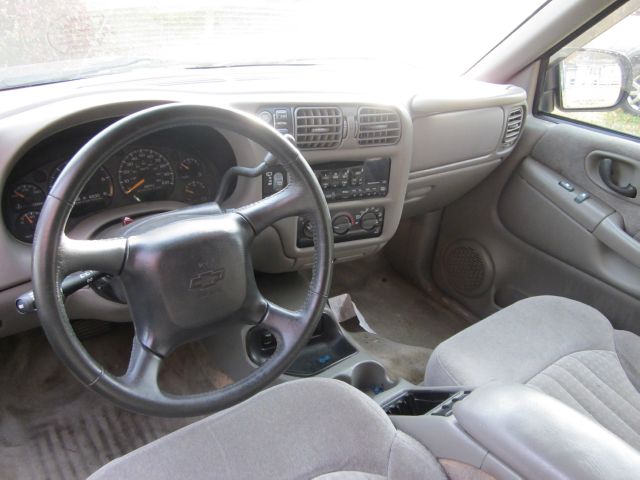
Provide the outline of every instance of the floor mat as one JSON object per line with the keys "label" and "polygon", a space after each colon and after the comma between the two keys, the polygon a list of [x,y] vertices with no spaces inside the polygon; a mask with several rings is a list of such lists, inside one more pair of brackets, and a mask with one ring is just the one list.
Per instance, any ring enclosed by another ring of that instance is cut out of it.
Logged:
{"label": "floor mat", "polygon": [[388,339],[399,343],[432,349],[440,343],[470,325],[465,319],[429,297],[425,293],[408,282],[394,270],[383,255],[374,255],[361,260],[335,265],[331,295],[348,293],[375,332]]}
{"label": "floor mat", "polygon": [[[83,479],[109,461],[152,441],[198,419],[166,419],[133,414],[115,407],[81,385],[58,360],[41,331],[35,330],[0,341],[0,477],[20,479]],[[202,351],[195,343],[168,359],[161,380],[164,389],[173,392],[196,392],[228,384],[228,378],[208,365]],[[128,326],[119,326],[113,332],[85,341],[86,348],[112,372],[122,372],[126,368],[133,330]]]}
{"label": "floor mat", "polygon": [[359,331],[349,334],[363,349],[379,360],[392,375],[398,376],[416,384],[421,383],[423,379],[425,366],[434,348],[440,343],[468,326],[468,321],[434,300],[408,282],[394,270],[383,255],[375,255],[357,261],[335,265],[332,288],[332,295],[348,293],[374,332]]}

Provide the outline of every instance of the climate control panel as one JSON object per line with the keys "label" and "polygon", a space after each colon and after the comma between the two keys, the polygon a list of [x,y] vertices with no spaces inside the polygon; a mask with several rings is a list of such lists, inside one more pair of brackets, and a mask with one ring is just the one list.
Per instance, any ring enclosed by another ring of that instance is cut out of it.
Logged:
{"label": "climate control panel", "polygon": [[[368,208],[346,209],[331,212],[332,227],[334,236],[334,242],[338,243],[352,240],[377,237],[381,235],[384,222],[384,207],[370,207]],[[297,237],[297,245],[299,248],[313,246],[313,223],[307,218],[303,216],[298,218]]]}

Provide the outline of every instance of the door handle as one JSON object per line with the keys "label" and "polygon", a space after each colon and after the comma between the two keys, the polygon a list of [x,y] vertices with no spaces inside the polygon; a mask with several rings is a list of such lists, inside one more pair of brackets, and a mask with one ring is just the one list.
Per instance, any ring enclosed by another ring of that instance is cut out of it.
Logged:
{"label": "door handle", "polygon": [[617,193],[626,197],[633,198],[637,197],[637,188],[630,184],[623,187],[618,185],[614,182],[612,177],[613,167],[613,160],[610,158],[604,158],[600,161],[598,169],[600,177],[607,187]]}

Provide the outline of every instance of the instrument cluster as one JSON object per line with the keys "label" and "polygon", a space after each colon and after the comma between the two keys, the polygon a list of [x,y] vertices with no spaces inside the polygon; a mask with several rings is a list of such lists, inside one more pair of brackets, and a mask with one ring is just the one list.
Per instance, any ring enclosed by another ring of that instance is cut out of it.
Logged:
{"label": "instrument cluster", "polygon": [[[197,204],[214,200],[222,174],[235,161],[231,148],[217,131],[204,132],[169,131],[151,136],[138,143],[128,146],[108,159],[86,185],[76,200],[69,223],[77,223],[84,218],[105,209],[123,207],[137,203],[169,200],[190,204]],[[40,212],[49,191],[72,156],[91,136],[80,135],[73,141],[62,138],[60,142],[48,142],[26,155],[14,170],[5,187],[3,198],[3,215],[9,231],[19,240],[26,243],[32,243]],[[193,138],[195,133],[200,134],[199,138]]]}

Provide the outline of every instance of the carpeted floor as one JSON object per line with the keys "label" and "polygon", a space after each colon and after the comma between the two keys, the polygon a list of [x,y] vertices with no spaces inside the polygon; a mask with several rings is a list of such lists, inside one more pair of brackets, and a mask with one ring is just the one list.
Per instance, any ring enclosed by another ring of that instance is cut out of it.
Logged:
{"label": "carpeted floor", "polygon": [[357,261],[335,265],[331,295],[348,293],[376,334],[364,332],[350,333],[351,337],[365,350],[380,361],[391,374],[417,384],[422,382],[426,364],[434,348],[440,343],[469,325],[468,321],[436,301],[408,282],[393,269],[383,255],[374,255]]}
{"label": "carpeted floor", "polygon": [[357,261],[335,264],[331,295],[348,293],[369,324],[378,335],[399,343],[432,349],[440,343],[468,326],[468,321],[429,297],[423,292],[408,282],[393,269],[383,255],[374,255]]}
{"label": "carpeted floor", "polygon": [[[41,331],[33,331],[0,340],[0,479],[83,479],[105,463],[189,423],[197,419],[164,419],[133,414],[115,407],[83,387],[58,360]],[[165,390],[175,392],[196,392],[224,385],[230,379],[206,363],[206,356],[195,343],[186,347],[169,358],[161,376],[161,382]],[[112,372],[122,372],[126,368],[133,331],[130,326],[117,326],[113,331],[85,342],[86,348]]]}

